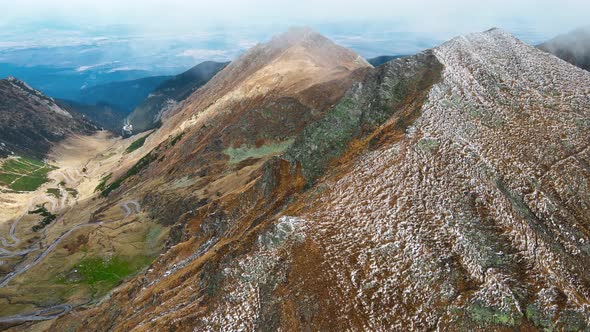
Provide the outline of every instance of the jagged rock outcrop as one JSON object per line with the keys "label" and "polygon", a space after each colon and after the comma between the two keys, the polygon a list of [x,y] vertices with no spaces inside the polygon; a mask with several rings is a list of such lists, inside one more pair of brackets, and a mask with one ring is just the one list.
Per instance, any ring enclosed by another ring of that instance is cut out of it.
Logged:
{"label": "jagged rock outcrop", "polygon": [[[292,214],[305,221],[300,224],[307,241],[282,258],[294,262],[287,269],[295,277],[284,285],[298,309],[304,305],[306,297],[319,302],[319,313],[304,323],[335,330],[350,323],[364,330],[448,330],[531,329],[582,330],[588,326],[588,253],[585,246],[588,240],[588,191],[582,187],[589,181],[587,107],[590,75],[520,42],[505,32],[493,30],[485,33],[456,38],[433,51],[444,68],[441,81],[433,86],[419,116],[401,137],[385,129],[381,136],[390,136],[373,149],[335,171],[335,175],[321,182],[322,192],[307,206]],[[318,271],[319,276],[308,277],[303,269]],[[220,309],[213,316],[227,322],[221,314],[230,312]],[[321,282],[324,286],[309,290],[306,285]],[[308,257],[311,250],[318,252],[315,260]],[[347,318],[326,321],[323,316]],[[248,298],[244,291],[238,298]],[[395,113],[390,121],[398,122]]]}

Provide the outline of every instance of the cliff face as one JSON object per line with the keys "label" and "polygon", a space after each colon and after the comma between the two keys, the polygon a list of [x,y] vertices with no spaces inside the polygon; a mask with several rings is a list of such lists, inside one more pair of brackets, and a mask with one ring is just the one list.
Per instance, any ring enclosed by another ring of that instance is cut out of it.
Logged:
{"label": "cliff face", "polygon": [[173,223],[167,251],[144,273],[123,284],[102,304],[57,319],[52,329],[139,331],[173,329],[178,331],[203,330],[491,330],[524,329],[583,330],[589,326],[590,267],[590,151],[587,146],[590,135],[590,75],[497,29],[454,39],[437,48],[372,69],[345,50],[308,31],[291,33],[258,47],[228,67],[188,99],[184,107],[166,115],[164,125],[153,137],[154,142],[170,134],[141,163],[139,176],[130,176],[108,195],[112,200],[127,192],[144,193],[143,202],[162,223]]}
{"label": "cliff face", "polygon": [[25,83],[14,78],[0,80],[0,157],[5,157],[12,154],[18,154],[32,157],[41,158],[48,152],[51,144],[59,141],[74,133],[83,134],[88,134],[98,129],[95,125],[77,113],[71,113],[63,109],[52,99],[33,89]]}

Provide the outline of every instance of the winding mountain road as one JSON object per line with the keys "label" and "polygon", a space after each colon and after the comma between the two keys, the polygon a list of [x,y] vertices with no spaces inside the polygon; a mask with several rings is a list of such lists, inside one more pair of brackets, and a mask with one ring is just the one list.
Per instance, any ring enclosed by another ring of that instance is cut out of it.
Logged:
{"label": "winding mountain road", "polygon": [[[12,251],[9,251],[3,248],[13,248],[19,245],[21,241],[15,234],[17,227],[19,223],[29,212],[34,204],[36,197],[27,205],[24,213],[12,223],[11,227],[10,227],[8,236],[11,240],[10,242],[4,237],[0,237],[0,243],[3,247],[0,247],[0,257],[8,257],[21,256],[26,254],[30,252],[38,250],[38,248],[34,249],[28,249],[16,252]],[[67,191],[61,186],[58,187],[63,198],[61,202],[62,209],[65,205],[65,201],[67,198]],[[56,200],[52,198],[46,202],[52,204],[51,210],[55,212],[59,204],[56,204]]]}
{"label": "winding mountain road", "polygon": [[[59,243],[73,232],[81,228],[92,226],[100,226],[106,222],[90,222],[88,223],[80,224],[63,233],[48,246],[46,250],[45,250],[31,262],[18,267],[16,269],[0,279],[0,288],[5,287],[12,279],[28,270],[36,265],[40,262],[59,245]],[[125,219],[131,215],[135,209],[135,213],[139,213],[141,209],[139,202],[134,200],[131,200],[120,203],[120,206],[126,213],[123,219]],[[131,204],[135,208],[133,209],[129,208]],[[28,252],[34,251],[39,249],[35,249]]]}
{"label": "winding mountain road", "polygon": [[6,258],[18,256],[23,256],[35,251],[39,250],[39,248],[31,248],[19,251],[10,251],[3,248],[0,248],[0,258]]}
{"label": "winding mountain road", "polygon": [[30,313],[0,318],[0,323],[16,324],[23,323],[29,321],[38,321],[49,320],[57,318],[67,313],[72,310],[72,306],[68,304],[63,304],[65,305],[60,305],[35,311]]}
{"label": "winding mountain road", "polygon": [[14,221],[10,228],[8,236],[11,238],[11,242],[8,242],[5,237],[0,237],[0,241],[3,247],[16,247],[21,242],[19,238],[15,236],[15,231],[17,226],[20,221],[25,215],[26,214],[24,214]]}
{"label": "winding mountain road", "polygon": [[28,263],[21,267],[17,267],[15,270],[3,277],[0,281],[0,288],[2,288],[8,284],[12,279],[21,274],[25,272],[29,269],[36,265],[41,261],[65,238],[74,231],[81,228],[93,225],[102,225],[102,221],[97,223],[91,223],[81,224],[74,227],[68,231],[64,233],[52,242],[47,248],[47,249],[37,256],[32,262]]}
{"label": "winding mountain road", "polygon": [[123,219],[125,219],[130,216],[133,212],[131,208],[129,207],[130,205],[134,207],[135,211],[135,213],[140,213],[141,209],[141,207],[139,202],[135,200],[130,200],[121,203],[120,206],[125,212],[126,214]]}
{"label": "winding mountain road", "polygon": [[[5,276],[0,281],[0,288],[4,287],[13,279],[36,265],[40,262],[60,244],[62,240],[69,236],[73,232],[81,228],[91,226],[100,226],[106,222],[91,222],[78,225],[63,233],[56,239],[40,254],[31,262],[18,267],[13,271]],[[73,307],[69,304],[64,304],[44,309],[29,313],[0,318],[0,324],[19,324],[31,321],[39,321],[55,319],[71,311]],[[138,201],[134,200],[130,200],[118,204],[125,213],[124,219],[135,213],[140,213],[141,207]],[[0,247],[0,257],[9,257],[19,255],[25,255],[31,252],[39,250],[41,248],[31,248],[18,252],[12,252]],[[2,244],[6,246],[15,246],[21,241],[14,234],[16,227],[22,216],[12,224],[9,234],[14,243],[9,243],[2,237]]]}
{"label": "winding mountain road", "polygon": [[[47,195],[38,195],[32,198],[29,202],[25,210],[22,215],[13,222],[9,230],[8,236],[11,240],[9,242],[6,237],[0,237],[0,244],[5,248],[13,248],[19,245],[21,241],[15,234],[16,228],[21,220],[26,216],[38,200],[39,198],[43,198],[44,204],[47,203],[51,204],[51,211],[57,211],[59,207],[61,209],[65,208],[68,196],[68,193],[62,185],[58,185],[60,192],[61,199],[59,200],[53,197],[47,197]],[[4,253],[7,254],[11,252],[0,248],[0,253]],[[15,254],[12,256],[16,256],[20,254]]]}
{"label": "winding mountain road", "polygon": [[[21,244],[21,240],[16,235],[16,230],[19,223],[32,207],[37,199],[42,197],[45,202],[50,204],[52,211],[66,207],[68,199],[68,193],[63,186],[58,185],[60,192],[61,199],[42,195],[34,197],[29,203],[24,213],[17,219],[12,224],[6,237],[0,237],[0,258],[5,258],[17,256],[24,256],[42,249],[39,242],[32,247],[18,251],[7,250],[6,248],[14,248]],[[40,254],[32,261],[28,263],[24,262],[13,271],[0,279],[0,288],[4,287],[14,278],[30,269],[39,263],[47,256],[66,238],[73,232],[81,228],[92,226],[99,226],[108,222],[106,221],[92,222],[78,225],[63,233],[57,238]],[[5,317],[0,317],[0,324],[19,324],[31,321],[41,321],[55,319],[71,311],[73,306],[69,304],[62,304],[32,312]],[[55,184],[61,180],[67,183],[79,183],[79,179],[85,176],[78,170],[69,169],[56,172]],[[130,200],[118,204],[125,214],[123,219],[141,211],[141,206],[139,202],[135,200]]]}
{"label": "winding mountain road", "polygon": [[[36,265],[40,262],[60,244],[62,240],[69,236],[73,232],[81,228],[91,226],[100,226],[106,222],[91,222],[78,225],[65,232],[56,239],[38,256],[32,262],[25,264],[21,267],[17,267],[15,270],[3,277],[0,281],[0,288],[4,287],[13,279]],[[30,321],[39,321],[55,319],[71,311],[73,305],[64,304],[48,308],[39,310],[31,313],[23,314],[0,318],[0,323],[18,324]],[[134,200],[131,200],[120,203],[120,207],[125,213],[124,219],[135,213],[140,213],[141,207],[138,201]],[[19,255],[25,255],[33,251],[39,250],[39,248],[32,248],[19,252],[10,252],[0,247],[0,253],[14,256]],[[14,231],[20,218],[11,226],[10,235],[17,244],[21,241],[14,235]],[[3,239],[3,245],[5,240]]]}

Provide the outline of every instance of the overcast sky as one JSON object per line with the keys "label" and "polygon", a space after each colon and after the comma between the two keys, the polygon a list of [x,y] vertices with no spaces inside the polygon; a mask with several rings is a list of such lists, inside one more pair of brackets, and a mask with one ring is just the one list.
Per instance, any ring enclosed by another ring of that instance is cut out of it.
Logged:
{"label": "overcast sky", "polygon": [[509,20],[523,22],[530,25],[532,29],[544,31],[565,31],[587,23],[590,10],[590,0],[489,0],[485,1],[463,0],[357,0],[353,1],[339,0],[209,0],[205,1],[169,0],[20,0],[16,1],[0,0],[0,24],[11,25],[27,22],[98,25],[103,24],[128,23],[135,25],[137,29],[148,31],[174,31],[186,29],[200,29],[208,26],[233,24],[242,25],[261,23],[268,24],[291,22],[295,24],[311,24],[324,21],[363,20],[376,20],[402,18],[410,30],[417,31],[430,31],[438,29],[449,31],[461,31],[471,29],[480,29],[484,26],[505,24]]}

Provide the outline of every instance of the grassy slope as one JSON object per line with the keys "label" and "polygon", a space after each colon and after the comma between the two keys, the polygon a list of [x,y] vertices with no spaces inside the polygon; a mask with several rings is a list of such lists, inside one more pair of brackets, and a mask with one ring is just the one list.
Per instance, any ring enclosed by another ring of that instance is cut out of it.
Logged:
{"label": "grassy slope", "polygon": [[42,185],[47,182],[47,175],[54,167],[37,160],[21,157],[20,158],[8,159],[0,166],[0,185],[9,187],[10,189],[18,191],[34,191]]}

